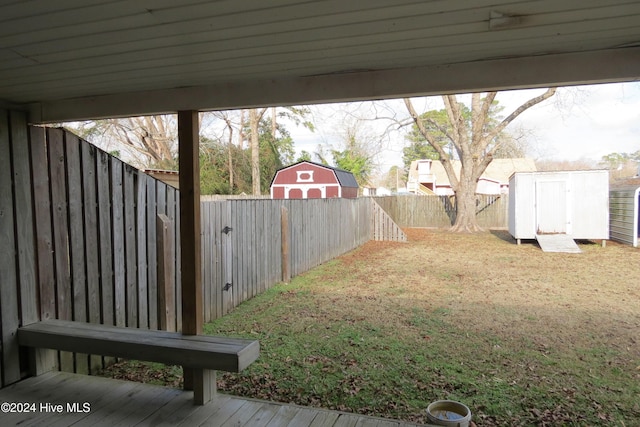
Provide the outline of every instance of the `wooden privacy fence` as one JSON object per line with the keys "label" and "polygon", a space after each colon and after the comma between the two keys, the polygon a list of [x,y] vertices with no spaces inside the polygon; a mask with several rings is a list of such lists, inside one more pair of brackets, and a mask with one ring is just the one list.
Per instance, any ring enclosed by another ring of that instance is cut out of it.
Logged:
{"label": "wooden privacy fence", "polygon": [[[159,321],[158,294],[156,217],[161,213],[175,223],[179,220],[178,191],[144,174],[62,129],[27,126],[24,113],[0,111],[0,261],[0,307],[2,335],[2,385],[20,380],[27,363],[18,353],[14,330],[20,325],[27,325],[42,319],[57,319],[156,329]],[[86,373],[101,369],[104,361],[102,357],[61,352],[48,363],[67,371]],[[173,268],[173,284],[180,284],[180,269]],[[180,312],[180,292],[176,292],[174,311]],[[170,230],[174,240],[178,241],[175,227]],[[180,328],[178,314],[174,328]]]}
{"label": "wooden privacy fence", "polygon": [[[174,188],[148,176],[63,129],[28,127],[25,113],[0,110],[0,377],[3,387],[24,377],[30,362],[22,355],[16,341],[16,328],[45,319],[70,320],[139,328],[181,330],[179,192]],[[331,199],[327,200],[234,200],[202,203],[203,287],[206,321],[212,320],[226,313],[241,302],[265,290],[283,279],[283,249],[286,249],[287,275],[295,276],[366,242],[371,238],[371,199]],[[113,360],[99,356],[60,352],[39,365],[80,373],[94,372]]]}
{"label": "wooden privacy fence", "polygon": [[[455,196],[414,195],[375,197],[374,199],[400,227],[430,227],[439,228],[450,227],[455,221],[456,216],[455,201]],[[503,195],[476,195],[476,209],[478,222],[481,227],[488,228],[508,228],[508,195]]]}
{"label": "wooden privacy fence", "polygon": [[[371,201],[366,199],[263,200],[265,199],[203,202],[201,206],[202,217],[203,291],[205,321],[213,320],[225,314],[242,302],[266,290],[283,279],[283,247],[288,255],[288,275],[293,277],[335,257],[356,248],[370,239]],[[288,241],[283,246],[282,235],[288,235]],[[283,221],[283,207],[287,220]]]}

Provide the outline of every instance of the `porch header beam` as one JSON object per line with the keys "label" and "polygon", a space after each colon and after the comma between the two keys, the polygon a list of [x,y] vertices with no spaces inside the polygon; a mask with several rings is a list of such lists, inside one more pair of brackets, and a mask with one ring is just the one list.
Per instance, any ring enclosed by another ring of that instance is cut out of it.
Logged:
{"label": "porch header beam", "polygon": [[336,102],[484,91],[631,81],[640,80],[640,46],[624,48],[563,54],[555,54],[407,68],[264,80],[236,81],[211,85],[146,91],[41,102],[30,106],[31,122],[41,123],[167,113],[183,110],[219,110],[279,105],[294,105]]}

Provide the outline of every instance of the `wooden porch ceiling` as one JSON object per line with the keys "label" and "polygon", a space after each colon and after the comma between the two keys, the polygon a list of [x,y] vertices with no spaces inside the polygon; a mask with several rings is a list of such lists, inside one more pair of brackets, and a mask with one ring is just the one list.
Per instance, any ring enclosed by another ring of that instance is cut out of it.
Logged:
{"label": "wooden porch ceiling", "polygon": [[118,0],[0,1],[0,106],[30,106],[33,121],[53,121],[191,110],[221,109],[265,105],[312,103],[490,89],[637,80],[640,74],[640,0],[417,0],[350,2],[339,0],[152,0],[140,1]]}

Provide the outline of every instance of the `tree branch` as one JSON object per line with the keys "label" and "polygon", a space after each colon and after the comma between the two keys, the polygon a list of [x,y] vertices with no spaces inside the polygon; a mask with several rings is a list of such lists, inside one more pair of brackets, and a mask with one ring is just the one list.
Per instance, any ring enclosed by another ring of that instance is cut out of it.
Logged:
{"label": "tree branch", "polygon": [[522,113],[528,109],[541,102],[553,96],[556,92],[557,88],[553,87],[548,89],[545,93],[537,97],[531,99],[526,102],[519,107],[507,117],[491,132],[490,136],[491,136],[490,140],[493,140],[497,135],[503,131],[505,127],[509,124]]}
{"label": "tree branch", "polygon": [[465,134],[466,134],[464,122],[461,114],[460,109],[456,95],[444,95],[442,97],[449,120],[452,126],[455,137],[451,139],[460,159],[463,157],[466,150],[464,142],[466,139]]}
{"label": "tree branch", "polygon": [[489,117],[489,111],[494,100],[498,92],[488,92],[483,100],[481,97],[481,93],[474,93],[472,96],[472,136],[474,145],[480,145],[486,124]]}
{"label": "tree branch", "polygon": [[406,98],[405,97],[404,102],[406,107],[409,113],[421,134],[434,149],[439,155],[441,159],[448,159],[448,155],[441,146],[437,143],[435,139],[429,132],[424,125],[424,124],[415,110],[412,103],[410,99]]}
{"label": "tree branch", "polygon": [[404,102],[410,115],[413,119],[419,131],[438,154],[448,176],[452,187],[455,191],[459,185],[459,181],[456,175],[450,160],[450,158],[443,148],[436,142],[434,137],[428,132],[419,116],[415,110],[409,98],[404,98]]}

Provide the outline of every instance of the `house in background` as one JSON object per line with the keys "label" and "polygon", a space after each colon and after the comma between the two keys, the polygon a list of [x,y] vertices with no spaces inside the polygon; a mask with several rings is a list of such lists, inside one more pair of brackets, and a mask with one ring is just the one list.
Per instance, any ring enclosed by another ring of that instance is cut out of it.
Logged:
{"label": "house in background", "polygon": [[300,199],[323,198],[357,198],[359,187],[354,175],[350,172],[332,167],[308,161],[302,161],[280,169],[276,173],[271,184],[271,199]]}
{"label": "house in background", "polygon": [[362,196],[369,197],[374,197],[389,196],[393,193],[392,192],[391,190],[385,187],[377,187],[370,186],[366,187],[362,187]]}
{"label": "house in background", "polygon": [[[453,190],[446,172],[441,162],[436,160],[425,159],[413,161],[410,166],[407,188],[409,192],[416,194],[439,195],[454,195]],[[537,171],[534,160],[526,158],[514,158],[512,159],[493,159],[478,181],[476,193],[491,195],[507,194],[509,190],[509,177],[516,172],[533,172]],[[453,160],[452,164],[457,176],[460,177],[461,164],[460,160]]]}

